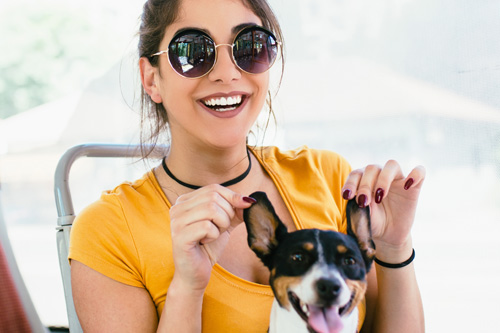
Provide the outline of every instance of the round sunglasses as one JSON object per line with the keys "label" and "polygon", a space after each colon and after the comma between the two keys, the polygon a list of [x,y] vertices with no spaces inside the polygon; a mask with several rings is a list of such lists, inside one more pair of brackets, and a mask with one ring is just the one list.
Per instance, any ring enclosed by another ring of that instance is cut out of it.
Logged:
{"label": "round sunglasses", "polygon": [[232,58],[237,67],[246,73],[255,74],[263,73],[270,69],[276,60],[278,53],[278,45],[280,44],[272,33],[266,29],[260,26],[251,26],[243,29],[237,33],[232,44],[215,44],[214,40],[205,32],[197,29],[190,29],[184,30],[176,34],[170,42],[167,50],[160,51],[150,56],[150,58],[156,56],[167,53],[170,65],[180,75],[187,78],[200,78],[209,73],[215,67],[217,56],[217,48],[221,46],[228,46],[232,48]]}

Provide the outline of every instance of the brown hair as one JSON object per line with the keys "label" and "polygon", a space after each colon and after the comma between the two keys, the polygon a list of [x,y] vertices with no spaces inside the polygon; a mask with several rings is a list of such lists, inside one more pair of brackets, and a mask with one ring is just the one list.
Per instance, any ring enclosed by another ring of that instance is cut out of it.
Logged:
{"label": "brown hair", "polygon": [[[158,51],[160,43],[163,39],[167,27],[176,21],[178,14],[181,0],[149,0],[144,4],[139,31],[139,41],[138,45],[139,57],[147,57],[152,66],[159,66],[158,57],[150,57],[150,55]],[[143,158],[147,158],[151,153],[161,137],[162,133],[167,133],[168,125],[168,118],[167,113],[162,103],[155,103],[141,85],[141,130],[140,139]],[[251,9],[262,21],[263,26],[272,31],[280,42],[283,43],[283,39],[282,32],[278,20],[266,0],[243,0],[243,3]],[[275,118],[272,108],[271,94],[269,92],[267,102],[270,114]],[[280,49],[282,61],[281,76],[283,76],[284,63],[283,50],[283,44]],[[147,143],[151,144],[146,147]],[[269,118],[266,127],[269,122]]]}

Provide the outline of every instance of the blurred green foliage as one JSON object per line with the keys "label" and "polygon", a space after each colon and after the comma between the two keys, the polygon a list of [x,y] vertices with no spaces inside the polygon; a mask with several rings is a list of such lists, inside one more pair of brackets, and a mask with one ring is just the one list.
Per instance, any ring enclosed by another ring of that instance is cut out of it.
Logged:
{"label": "blurred green foliage", "polygon": [[124,28],[117,24],[116,8],[114,13],[104,7],[92,6],[83,6],[77,2],[69,1],[27,1],[13,1],[7,5],[0,6],[0,118],[8,117],[55,99],[75,90],[81,89],[93,78],[101,74],[119,60],[125,51],[125,45],[132,40],[132,34],[126,33],[135,22],[128,22],[128,26]]}

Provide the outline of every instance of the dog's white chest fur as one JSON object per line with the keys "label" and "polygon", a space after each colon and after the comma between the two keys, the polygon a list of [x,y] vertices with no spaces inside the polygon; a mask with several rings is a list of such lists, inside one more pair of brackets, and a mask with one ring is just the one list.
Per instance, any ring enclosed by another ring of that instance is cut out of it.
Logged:
{"label": "dog's white chest fur", "polygon": [[[279,306],[279,305],[275,298],[272,307],[270,321],[269,333],[304,333],[309,332],[306,323],[299,317],[295,311],[289,311]],[[358,310],[357,307],[347,316],[343,318],[344,326],[342,330],[337,333],[353,333],[357,332],[358,320]],[[320,332],[323,333],[329,333],[327,332]]]}

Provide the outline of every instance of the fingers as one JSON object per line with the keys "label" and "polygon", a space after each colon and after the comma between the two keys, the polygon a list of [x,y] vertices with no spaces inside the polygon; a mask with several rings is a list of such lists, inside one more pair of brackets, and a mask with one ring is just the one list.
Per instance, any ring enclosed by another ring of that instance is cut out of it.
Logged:
{"label": "fingers", "polygon": [[384,198],[388,195],[390,189],[396,187],[400,187],[406,190],[413,188],[420,188],[425,177],[425,168],[419,165],[411,171],[407,177],[404,176],[400,166],[395,160],[390,160],[382,167],[375,165],[370,165],[363,169],[358,169],[351,172],[348,177],[342,191],[343,198],[347,200],[351,199],[355,197],[360,207],[364,207],[373,202],[380,204]]}
{"label": "fingers", "polygon": [[208,192],[204,193],[200,193],[189,200],[180,197],[171,209],[171,218],[182,217],[185,225],[207,220],[215,223],[217,227],[225,230],[230,226],[230,221],[235,215],[233,207],[220,195],[216,192]]}
{"label": "fingers", "polygon": [[253,198],[246,197],[227,188],[219,185],[213,184],[215,185],[210,185],[189,193],[181,196],[177,199],[176,204],[178,203],[190,201],[196,206],[196,202],[191,199],[195,198],[199,198],[206,195],[210,196],[214,199],[218,199],[214,196],[219,196],[229,203],[232,207],[237,208],[247,208],[251,206],[255,201]]}
{"label": "fingers", "polygon": [[376,165],[370,165],[365,168],[362,178],[361,177],[359,185],[357,191],[357,202],[360,207],[365,207],[372,201],[372,197],[373,189],[377,180],[382,172],[380,167]]}
{"label": "fingers", "polygon": [[175,205],[170,209],[170,214],[173,236],[180,234],[188,234],[189,242],[196,242],[206,243],[217,239],[223,232],[230,231],[242,222],[242,209],[250,207],[254,200],[243,196],[226,188],[219,185],[211,185],[189,193],[178,198]]}
{"label": "fingers", "polygon": [[404,190],[408,190],[411,188],[419,188],[422,186],[424,179],[425,181],[426,172],[425,168],[422,166],[417,166],[412,170],[406,178],[405,181]]}
{"label": "fingers", "polygon": [[344,199],[348,200],[357,197],[357,201],[359,206],[363,208],[371,202],[372,198],[373,188],[375,187],[377,180],[382,172],[383,171],[381,167],[376,165],[370,165],[363,169],[358,169],[351,172],[348,177],[342,191]]}
{"label": "fingers", "polygon": [[221,233],[219,229],[213,222],[208,220],[200,221],[186,225],[182,228],[182,232],[173,233],[173,235],[180,244],[185,244],[189,247],[199,244],[206,244],[211,242],[215,240],[219,237]]}
{"label": "fingers", "polygon": [[399,180],[404,178],[400,165],[394,160],[389,160],[381,171],[379,176],[373,188],[374,194],[374,199],[377,204],[380,204],[387,195],[391,186],[395,180]]}

